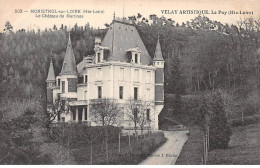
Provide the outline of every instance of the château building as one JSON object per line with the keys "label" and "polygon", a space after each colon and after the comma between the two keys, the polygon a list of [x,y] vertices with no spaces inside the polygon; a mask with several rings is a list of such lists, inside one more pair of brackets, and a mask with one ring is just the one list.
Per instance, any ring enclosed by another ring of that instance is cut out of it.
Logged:
{"label": "ch\u00e2teau building", "polygon": [[[158,130],[158,116],[164,106],[164,60],[162,54],[159,37],[157,43],[153,59],[152,60],[136,28],[133,24],[126,20],[114,19],[107,31],[103,39],[95,38],[94,55],[84,57],[82,61],[77,65],[75,59],[71,42],[69,35],[67,47],[61,71],[59,75],[55,77],[52,60],[51,60],[47,80],[47,97],[48,103],[47,108],[50,112],[53,102],[60,100],[66,101],[69,107],[69,112],[65,112],[57,115],[53,122],[85,122],[91,125],[96,125],[90,108],[91,100],[105,99],[112,99],[117,101],[122,107],[122,113],[125,113],[124,104],[129,103],[129,100],[137,100],[146,102],[150,102],[145,112],[147,123],[152,130]],[[120,123],[126,129],[133,126],[128,116],[125,114]]]}

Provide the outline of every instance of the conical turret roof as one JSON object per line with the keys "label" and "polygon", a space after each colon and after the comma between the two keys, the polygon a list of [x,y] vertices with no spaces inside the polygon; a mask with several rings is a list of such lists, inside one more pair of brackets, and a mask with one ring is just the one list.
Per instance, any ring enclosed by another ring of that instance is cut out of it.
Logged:
{"label": "conical turret roof", "polygon": [[46,82],[50,82],[55,81],[55,77],[54,70],[53,66],[52,59],[51,60],[49,68],[48,75],[46,81]]}
{"label": "conical turret roof", "polygon": [[70,38],[70,34],[69,37],[69,38],[66,51],[63,63],[62,69],[60,75],[75,75],[79,72],[77,72],[77,68],[75,58],[73,51],[71,42]]}
{"label": "conical turret roof", "polygon": [[157,43],[154,56],[153,61],[164,61],[163,56],[162,58],[162,53],[159,39],[159,35],[158,38]]}

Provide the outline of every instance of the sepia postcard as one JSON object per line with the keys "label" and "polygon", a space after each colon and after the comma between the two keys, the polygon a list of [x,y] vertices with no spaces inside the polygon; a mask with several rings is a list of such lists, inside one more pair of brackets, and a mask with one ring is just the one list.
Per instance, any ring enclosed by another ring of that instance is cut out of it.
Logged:
{"label": "sepia postcard", "polygon": [[260,0],[105,0],[0,0],[0,165],[7,165],[260,165],[260,160]]}

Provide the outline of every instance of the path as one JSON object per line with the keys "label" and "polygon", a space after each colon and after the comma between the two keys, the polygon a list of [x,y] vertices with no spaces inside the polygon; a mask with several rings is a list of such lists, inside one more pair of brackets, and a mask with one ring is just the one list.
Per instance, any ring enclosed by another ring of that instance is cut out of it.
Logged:
{"label": "path", "polygon": [[181,151],[184,144],[188,138],[187,133],[189,132],[187,131],[164,131],[164,134],[165,136],[168,140],[160,147],[146,159],[142,162],[141,161],[140,165],[174,165]]}

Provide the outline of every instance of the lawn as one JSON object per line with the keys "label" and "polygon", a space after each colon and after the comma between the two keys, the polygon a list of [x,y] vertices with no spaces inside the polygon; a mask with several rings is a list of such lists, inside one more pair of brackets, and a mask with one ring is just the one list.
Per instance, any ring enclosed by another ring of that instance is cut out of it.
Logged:
{"label": "lawn", "polygon": [[203,135],[201,130],[196,126],[190,128],[190,134],[188,139],[184,145],[180,154],[175,164],[178,165],[197,165],[202,164],[203,149],[202,136]]}
{"label": "lawn", "polygon": [[208,164],[228,164],[245,165],[260,164],[260,123],[256,123],[258,124],[254,124],[245,126],[236,127],[232,128],[233,134],[229,143],[229,147],[226,149],[220,149],[209,152]]}

